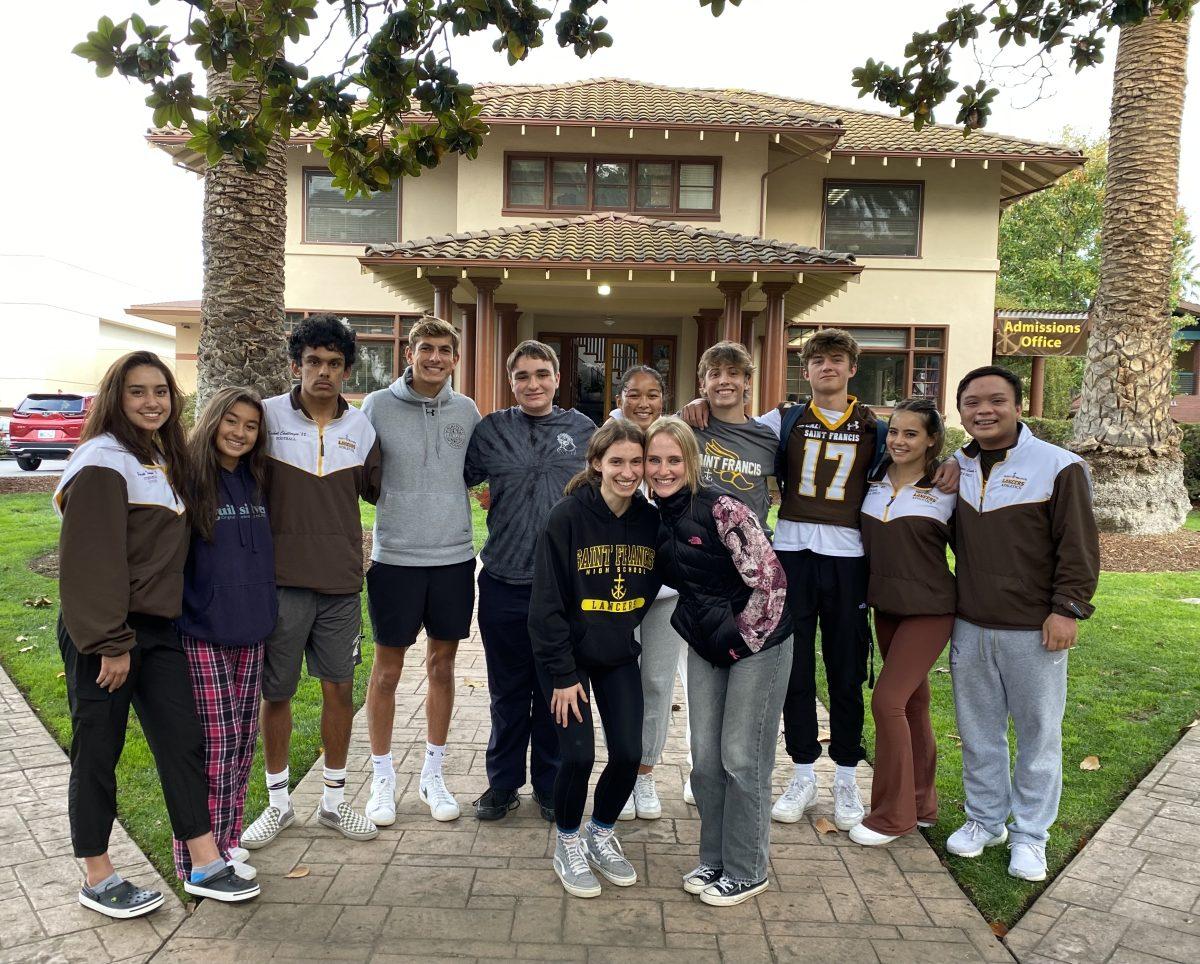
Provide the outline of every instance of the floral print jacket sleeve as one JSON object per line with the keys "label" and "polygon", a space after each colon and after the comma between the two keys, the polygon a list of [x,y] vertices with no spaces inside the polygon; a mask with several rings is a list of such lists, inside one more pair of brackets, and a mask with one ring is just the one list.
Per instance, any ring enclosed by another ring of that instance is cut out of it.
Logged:
{"label": "floral print jacket sleeve", "polygon": [[757,653],[779,625],[784,613],[786,598],[786,578],[781,565],[758,519],[746,505],[731,497],[723,496],[714,501],[713,514],[719,535],[742,579],[752,592],[742,612],[736,616],[736,624],[750,650]]}

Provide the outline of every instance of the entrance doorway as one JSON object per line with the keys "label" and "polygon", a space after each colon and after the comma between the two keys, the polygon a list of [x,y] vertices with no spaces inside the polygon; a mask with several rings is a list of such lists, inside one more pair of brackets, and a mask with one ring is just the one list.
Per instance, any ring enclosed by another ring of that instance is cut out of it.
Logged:
{"label": "entrance doorway", "polygon": [[667,386],[667,397],[664,401],[664,411],[669,411],[675,364],[675,338],[671,336],[643,336],[619,334],[540,333],[537,338],[555,349],[559,356],[561,365],[561,380],[557,403],[564,408],[577,408],[599,425],[604,422],[615,405],[621,378],[630,367],[644,364],[653,367],[662,374]]}

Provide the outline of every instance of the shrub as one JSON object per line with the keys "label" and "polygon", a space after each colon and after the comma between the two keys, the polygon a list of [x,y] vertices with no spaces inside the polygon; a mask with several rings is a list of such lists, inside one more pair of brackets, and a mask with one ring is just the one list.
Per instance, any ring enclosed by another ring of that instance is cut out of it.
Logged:
{"label": "shrub", "polygon": [[965,431],[961,428],[953,426],[946,426],[944,443],[941,455],[944,457],[949,457],[966,443],[967,437]]}
{"label": "shrub", "polygon": [[1026,418],[1022,420],[1035,436],[1043,440],[1062,447],[1067,447],[1072,437],[1073,427],[1072,421],[1067,419]]}
{"label": "shrub", "polygon": [[1193,504],[1200,503],[1200,424],[1180,424],[1182,435],[1182,446],[1184,458],[1184,479],[1189,498]]}

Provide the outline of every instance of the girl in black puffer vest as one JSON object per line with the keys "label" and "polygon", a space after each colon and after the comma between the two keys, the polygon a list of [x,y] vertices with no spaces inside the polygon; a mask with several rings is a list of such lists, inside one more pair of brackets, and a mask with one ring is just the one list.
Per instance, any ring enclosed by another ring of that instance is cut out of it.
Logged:
{"label": "girl in black puffer vest", "polygon": [[692,788],[701,817],[700,865],[683,879],[683,888],[713,906],[738,904],[767,888],[772,773],[778,728],[792,660],[791,620],[786,607],[786,584],[783,572],[759,520],[746,505],[727,495],[699,487],[700,458],[693,432],[679,417],[657,419],[647,434],[646,477],[661,515],[658,558],[665,582],[681,594],[671,624],[689,644],[687,686],[692,728]]}

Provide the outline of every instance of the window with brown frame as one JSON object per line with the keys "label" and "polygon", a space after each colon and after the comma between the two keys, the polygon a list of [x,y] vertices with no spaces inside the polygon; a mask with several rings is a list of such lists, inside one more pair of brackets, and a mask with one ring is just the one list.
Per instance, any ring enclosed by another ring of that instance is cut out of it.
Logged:
{"label": "window with brown frame", "polygon": [[923,196],[923,182],[826,180],[824,184],[822,247],[827,250],[851,253],[862,256],[899,257],[920,257]]}
{"label": "window with brown frame", "polygon": [[356,335],[356,360],[343,387],[343,394],[350,398],[361,398],[373,391],[385,388],[404,371],[404,351],[410,331],[418,316],[387,313],[348,313],[314,310],[310,311],[287,311],[286,316],[286,330],[290,333],[297,323],[309,315],[328,313],[340,318],[353,329]]}
{"label": "window with brown frame", "polygon": [[[849,382],[849,393],[874,408],[889,409],[910,395],[932,399],[943,411],[945,398],[945,364],[948,330],[945,326],[849,326],[844,326],[854,337],[861,349],[856,372]],[[794,401],[812,393],[800,360],[800,350],[807,337],[824,326],[810,325],[790,327],[787,375],[787,396]]]}
{"label": "window with brown frame", "polygon": [[304,169],[303,243],[328,243],[363,244],[400,241],[400,190],[398,186],[389,191],[376,193],[366,198],[359,196],[348,200],[341,189],[333,186],[333,177],[326,169]]}
{"label": "window with brown frame", "polygon": [[702,219],[716,219],[719,215],[719,158],[679,158],[663,157],[506,154],[504,211],[582,212],[616,210],[657,215],[682,215]]}

